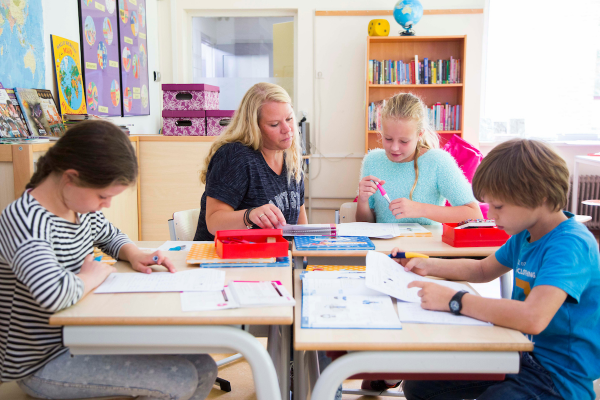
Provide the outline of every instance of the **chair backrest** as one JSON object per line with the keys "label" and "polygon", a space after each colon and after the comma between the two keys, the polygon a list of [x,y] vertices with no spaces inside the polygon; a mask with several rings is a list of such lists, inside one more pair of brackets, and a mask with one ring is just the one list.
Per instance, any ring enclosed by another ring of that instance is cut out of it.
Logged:
{"label": "chair backrest", "polygon": [[194,237],[197,227],[200,212],[200,208],[196,209],[192,209],[173,213],[173,222],[175,237],[175,241],[192,241]]}
{"label": "chair backrest", "polygon": [[340,212],[339,210],[340,218],[340,223],[345,223],[356,222],[356,217],[357,203],[355,202],[350,202],[346,203],[343,203],[340,207]]}

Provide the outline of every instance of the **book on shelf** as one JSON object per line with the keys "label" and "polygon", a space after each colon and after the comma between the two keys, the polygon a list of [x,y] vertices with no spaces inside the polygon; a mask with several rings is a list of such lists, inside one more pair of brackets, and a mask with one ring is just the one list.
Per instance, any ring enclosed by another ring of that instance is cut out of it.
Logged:
{"label": "book on shelf", "polygon": [[[428,115],[432,129],[443,132],[444,131],[451,131],[460,130],[460,121],[461,105],[450,105],[447,103],[443,104],[439,102],[428,108]],[[382,110],[385,105],[385,100],[372,103],[368,106],[368,129],[374,131],[381,131],[381,120]]]}
{"label": "book on shelf", "polygon": [[368,75],[368,83],[373,84],[454,84],[461,83],[461,60],[452,57],[448,60],[431,60],[425,57],[421,62],[416,54],[414,59],[407,62],[400,60],[369,60]]}
{"label": "book on shelf", "polygon": [[22,110],[29,130],[30,136],[37,137],[47,137],[52,140],[57,139],[65,134],[65,128],[62,122],[61,116],[58,111],[51,92],[45,89],[29,89],[17,88],[15,91],[17,99]]}
{"label": "book on shelf", "polygon": [[[22,114],[21,109],[14,95],[14,91],[9,89],[0,89],[0,137],[5,138],[26,138],[30,135],[25,121]],[[11,91],[12,98],[8,92]]]}

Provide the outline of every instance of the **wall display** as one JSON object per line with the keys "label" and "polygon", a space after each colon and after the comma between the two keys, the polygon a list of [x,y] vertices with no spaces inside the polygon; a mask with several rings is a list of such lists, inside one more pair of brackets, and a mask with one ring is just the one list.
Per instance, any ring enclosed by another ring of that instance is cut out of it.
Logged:
{"label": "wall display", "polygon": [[87,113],[79,51],[79,44],[75,42],[55,35],[51,35],[52,51],[52,55],[58,90],[59,98],[59,109],[62,114],[85,114]]}
{"label": "wall display", "polygon": [[120,53],[122,66],[121,74],[123,109],[123,116],[137,116],[150,114],[150,107],[148,93],[149,88],[147,31],[146,16],[146,7],[145,0],[118,0],[119,18],[118,17]]}
{"label": "wall display", "polygon": [[0,75],[5,88],[21,87],[30,88],[46,86],[45,77],[45,49],[43,37],[43,29],[39,29],[44,26],[42,6],[42,0],[0,0]]}
{"label": "wall display", "polygon": [[116,5],[116,0],[79,0],[80,26],[82,57],[84,76],[84,89],[87,96],[87,108],[89,114],[104,116],[122,116],[120,77],[120,54],[118,36],[118,25],[119,17]]}
{"label": "wall display", "polygon": [[40,136],[53,137],[61,137],[65,132],[65,128],[62,122],[62,119],[55,105],[54,99],[51,92],[45,89],[32,89],[16,88],[16,95],[22,110],[31,136],[34,137]]}

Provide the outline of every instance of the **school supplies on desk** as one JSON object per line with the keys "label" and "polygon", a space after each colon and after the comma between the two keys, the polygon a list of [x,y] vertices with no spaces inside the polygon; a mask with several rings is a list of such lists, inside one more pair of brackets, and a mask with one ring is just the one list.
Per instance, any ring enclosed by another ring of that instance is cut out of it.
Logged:
{"label": "school supplies on desk", "polygon": [[330,236],[334,237],[343,236],[365,236],[370,238],[389,239],[396,237],[431,237],[432,233],[421,225],[416,223],[377,223],[355,222],[354,223],[334,224],[317,224],[295,225],[287,225],[283,227],[283,234],[287,236]]}
{"label": "school supplies on desk", "polygon": [[458,224],[455,229],[481,228],[484,227],[495,227],[496,225],[494,220],[490,219],[468,219],[459,223]]}
{"label": "school supplies on desk", "polygon": [[400,259],[405,258],[429,258],[429,256],[420,253],[408,252],[396,252],[398,253],[394,256],[391,254],[389,254],[389,257],[392,258]]}
{"label": "school supplies on desk", "polygon": [[111,273],[105,281],[93,292],[97,294],[112,293],[134,293],[159,292],[211,291],[222,290],[224,286],[225,276],[225,272],[217,270],[189,270],[174,273],[168,272],[152,272],[151,274],[135,273]]}
{"label": "school supplies on desk", "polygon": [[442,241],[454,247],[494,247],[503,245],[507,241],[510,236],[505,231],[500,229],[496,226],[488,227],[472,227],[465,229],[458,229],[456,223],[442,223],[443,228]]}
{"label": "school supplies on desk", "polygon": [[298,236],[294,238],[295,245],[297,250],[374,250],[375,246],[369,238],[364,236],[350,237],[342,237],[306,236]]}
{"label": "school supplies on desk", "polygon": [[352,271],[365,272],[367,267],[363,266],[357,266],[337,265],[309,265],[306,267],[306,271]]}
{"label": "school supplies on desk", "polygon": [[[188,258],[192,252],[192,257],[199,257],[193,255],[192,251],[204,251],[204,254],[210,254],[210,257],[216,256],[217,257],[210,262],[197,263],[200,268],[229,268],[252,267],[286,267],[290,266],[290,260],[289,256],[283,257],[270,258],[268,262],[255,262],[255,260],[249,259],[234,260],[230,259],[221,259],[217,256],[214,244],[210,243],[197,243],[192,246],[188,254]],[[194,246],[198,246],[195,250],[194,250]],[[187,261],[189,265],[192,262]]]}
{"label": "school supplies on desk", "polygon": [[302,328],[323,329],[401,329],[402,326],[395,311],[390,296],[381,293],[367,288],[365,284],[365,272],[340,271],[338,272],[303,272],[300,276],[302,280],[302,313],[301,324]]}
{"label": "school supplies on desk", "polygon": [[223,259],[253,259],[273,257],[283,257],[287,256],[289,247],[289,242],[283,238],[281,229],[245,229],[243,230],[224,230],[216,232],[215,239],[216,252],[218,256]]}
{"label": "school supplies on desk", "polygon": [[100,262],[111,265],[116,263],[117,261],[112,257],[106,254],[99,249],[98,248],[94,248],[93,252],[94,260]]}
{"label": "school supplies on desk", "polygon": [[400,321],[407,323],[427,323],[436,324],[459,325],[488,326],[492,326],[491,323],[478,320],[477,319],[462,315],[455,315],[449,312],[428,310],[422,308],[420,304],[416,303],[402,302],[398,301],[397,304],[397,308]]}
{"label": "school supplies on desk", "polygon": [[223,259],[218,256],[215,245],[211,243],[204,243],[202,244],[193,244],[190,249],[185,260],[189,264],[236,264],[240,263],[247,264],[258,264],[273,263],[277,261],[275,257],[251,259],[247,258],[233,259]]}
{"label": "school supplies on desk", "polygon": [[186,312],[195,311],[220,310],[225,309],[245,307],[284,306],[294,306],[296,302],[280,281],[233,281],[221,291],[205,292],[187,292],[181,293],[181,299],[182,311]]}

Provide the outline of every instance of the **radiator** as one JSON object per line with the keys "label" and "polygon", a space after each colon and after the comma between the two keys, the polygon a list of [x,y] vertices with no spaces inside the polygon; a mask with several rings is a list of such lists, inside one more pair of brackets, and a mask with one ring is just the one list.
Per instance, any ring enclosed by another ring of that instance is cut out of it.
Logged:
{"label": "radiator", "polygon": [[[600,199],[600,176],[596,175],[579,175],[579,182],[577,208],[576,215],[587,215],[592,217],[591,221],[584,223],[591,230],[600,230],[600,206],[594,206],[586,205],[581,203],[583,200]],[[571,211],[572,207],[572,199],[571,188],[569,192],[567,205],[564,210]],[[572,186],[572,178],[571,180],[570,189]]]}

